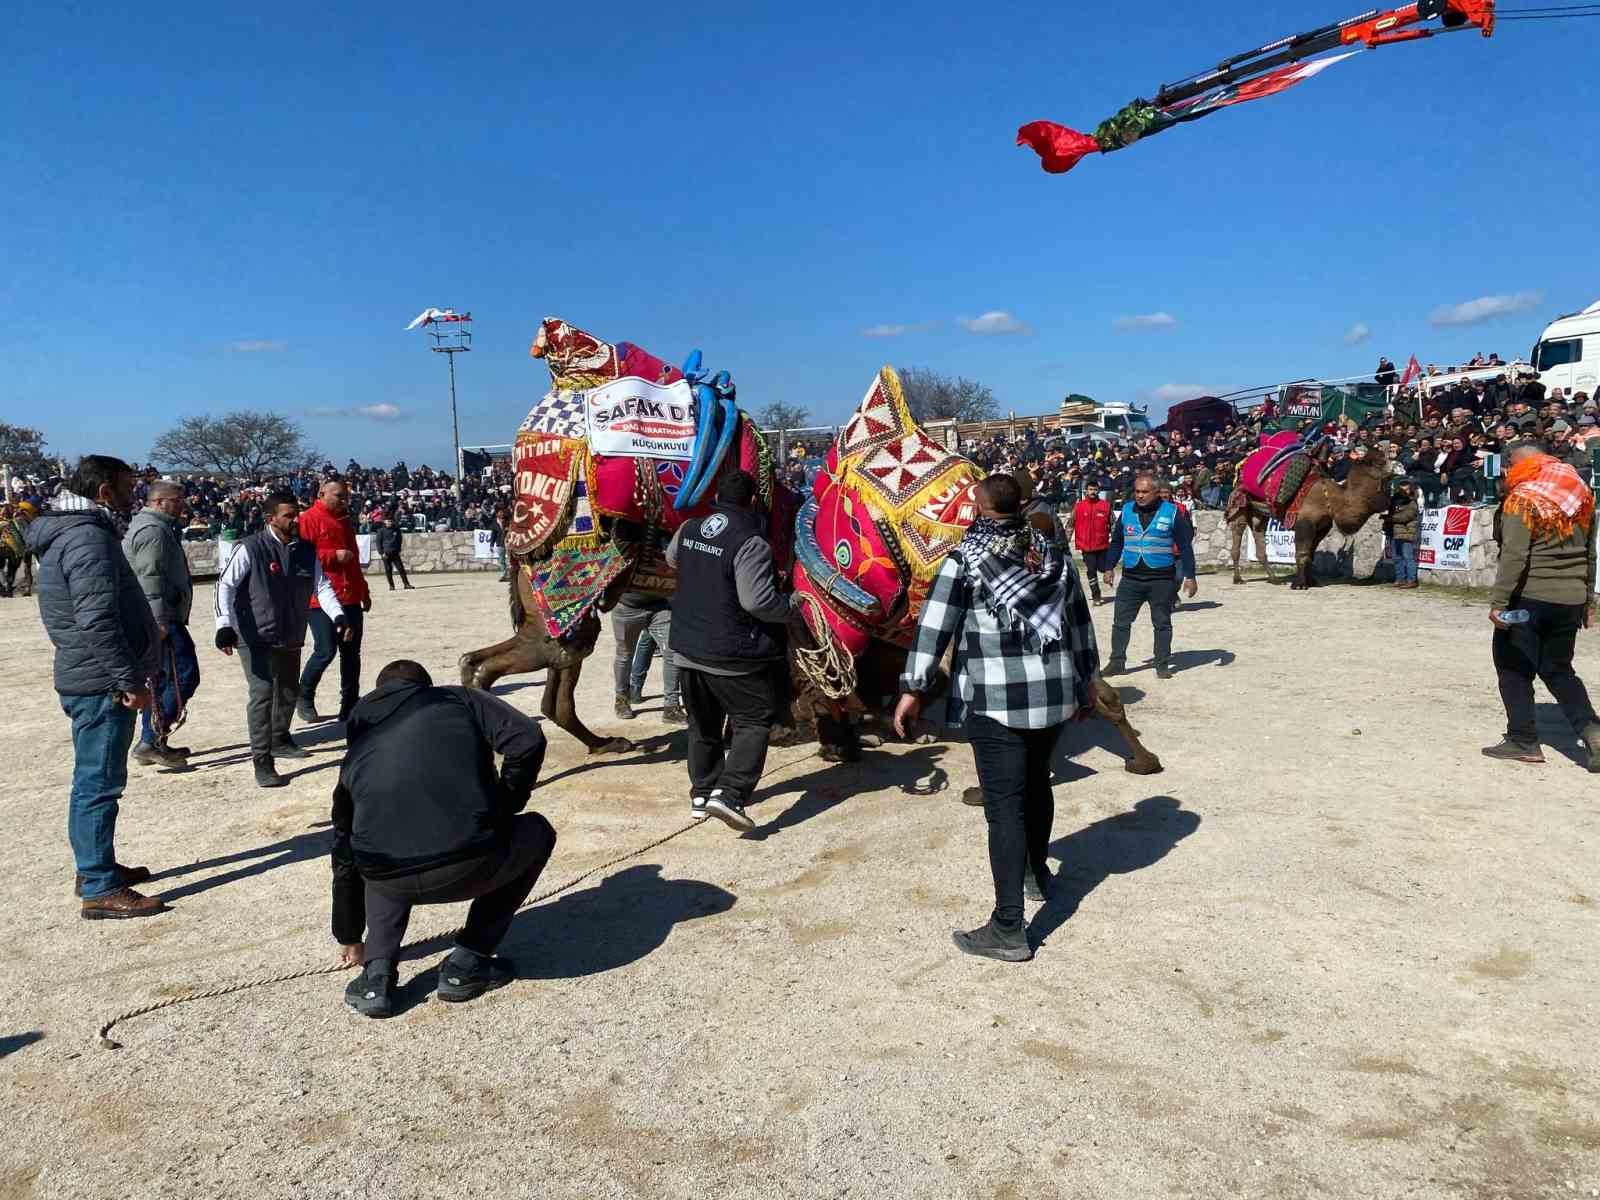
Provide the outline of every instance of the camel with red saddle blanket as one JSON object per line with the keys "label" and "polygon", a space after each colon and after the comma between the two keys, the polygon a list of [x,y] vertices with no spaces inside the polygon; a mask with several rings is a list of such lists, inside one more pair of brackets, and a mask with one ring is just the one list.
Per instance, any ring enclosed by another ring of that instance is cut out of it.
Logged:
{"label": "camel with red saddle blanket", "polygon": [[1370,449],[1363,458],[1352,460],[1345,482],[1336,484],[1326,473],[1323,442],[1303,443],[1295,433],[1286,431],[1261,437],[1261,446],[1241,463],[1238,482],[1225,514],[1232,536],[1233,583],[1244,583],[1240,568],[1243,539],[1247,529],[1253,537],[1258,559],[1264,566],[1269,582],[1276,582],[1266,553],[1265,534],[1269,520],[1275,519],[1295,533],[1296,563],[1290,587],[1298,591],[1313,586],[1312,563],[1317,547],[1334,527],[1351,537],[1373,516],[1387,510],[1391,466],[1380,450]]}

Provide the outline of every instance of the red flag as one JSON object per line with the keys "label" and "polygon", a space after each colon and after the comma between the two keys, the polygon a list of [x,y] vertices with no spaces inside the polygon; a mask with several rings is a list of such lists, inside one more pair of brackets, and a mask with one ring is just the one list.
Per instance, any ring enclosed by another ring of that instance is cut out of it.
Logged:
{"label": "red flag", "polygon": [[1035,121],[1019,128],[1016,145],[1028,145],[1040,155],[1042,169],[1049,173],[1064,173],[1072,169],[1083,157],[1100,150],[1099,144],[1093,137],[1049,121]]}
{"label": "red flag", "polygon": [[1398,385],[1401,390],[1405,389],[1413,380],[1421,375],[1421,368],[1414,354],[1409,359]]}

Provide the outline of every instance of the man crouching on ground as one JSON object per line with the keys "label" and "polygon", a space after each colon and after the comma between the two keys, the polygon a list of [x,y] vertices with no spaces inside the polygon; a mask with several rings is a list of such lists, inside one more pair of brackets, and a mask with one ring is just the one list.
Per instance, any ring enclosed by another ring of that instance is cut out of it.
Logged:
{"label": "man crouching on ground", "polygon": [[[543,815],[523,812],[537,779],[547,743],[537,724],[509,705],[484,691],[456,686],[435,687],[423,666],[399,659],[378,673],[375,690],[355,705],[347,727],[347,752],[333,798],[333,935],[341,945],[341,963],[365,967],[346,989],[345,1003],[369,1018],[392,1015],[397,961],[413,905],[472,901],[463,931],[439,969],[438,999],[465,1002],[514,978],[512,963],[494,954],[551,855],[557,836]],[[494,764],[497,752],[504,760],[498,773]]]}

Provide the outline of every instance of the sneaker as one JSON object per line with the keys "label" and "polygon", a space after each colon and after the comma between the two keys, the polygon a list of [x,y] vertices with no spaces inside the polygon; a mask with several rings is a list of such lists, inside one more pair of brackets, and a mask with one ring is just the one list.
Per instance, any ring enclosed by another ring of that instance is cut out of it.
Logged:
{"label": "sneaker", "polygon": [[1169,664],[1165,663],[1157,663],[1155,670],[1155,674],[1158,679],[1168,680],[1174,677],[1175,672]]}
{"label": "sneaker", "polygon": [[263,788],[276,788],[286,786],[287,779],[276,772],[274,759],[270,756],[265,756],[254,759],[254,772],[256,786]]}
{"label": "sneaker", "polygon": [[505,986],[515,978],[514,967],[510,960],[502,957],[478,957],[475,965],[466,968],[457,962],[454,950],[439,964],[439,981],[436,992],[439,1000],[452,1003],[469,1001],[489,991]]}
{"label": "sneaker", "polygon": [[396,975],[391,971],[374,972],[368,967],[347,985],[344,998],[347,1005],[363,1016],[378,1019],[393,1016]]}
{"label": "sneaker", "polygon": [[963,953],[1009,962],[1020,962],[1030,960],[1033,953],[1027,942],[1025,926],[1020,925],[1013,931],[998,930],[992,920],[981,927],[968,932],[954,931],[951,936],[954,943]]}
{"label": "sneaker", "polygon": [[317,712],[313,699],[301,698],[296,705],[296,715],[303,724],[317,724],[326,720]]}
{"label": "sneaker", "polygon": [[669,704],[664,707],[661,718],[666,724],[684,726],[688,725],[688,719],[686,711],[680,704]]}
{"label": "sneaker", "polygon": [[143,895],[125,886],[107,894],[81,900],[80,915],[83,920],[128,919],[152,916],[169,911],[168,907],[157,898]]}
{"label": "sneaker", "polygon": [[187,766],[187,760],[185,756],[165,747],[152,743],[140,742],[134,749],[130,757],[133,761],[142,765],[169,768],[181,768]]}
{"label": "sneaker", "polygon": [[697,795],[691,797],[690,812],[692,819],[702,822],[709,814],[707,806],[707,797]]}
{"label": "sneaker", "polygon": [[307,759],[311,757],[311,752],[298,744],[289,737],[273,743],[273,757],[282,757],[292,759]]}
{"label": "sneaker", "polygon": [[[152,874],[148,867],[140,866],[125,866],[117,863],[114,868],[118,886],[125,888],[142,883],[150,879]],[[82,898],[83,878],[82,874],[76,874],[75,879],[74,895]]]}
{"label": "sneaker", "polygon": [[630,704],[628,696],[624,695],[617,695],[615,699],[614,712],[617,719],[628,720],[635,719],[636,715]]}
{"label": "sneaker", "polygon": [[1102,667],[1100,673],[1103,678],[1109,676],[1123,674],[1127,673],[1127,667],[1124,660],[1114,660],[1110,661]]}
{"label": "sneaker", "polygon": [[708,815],[715,816],[737,831],[744,832],[754,829],[755,823],[747,814],[742,806],[725,798],[719,788],[706,799],[706,808]]}
{"label": "sneaker", "polygon": [[1053,879],[1047,871],[1042,877],[1036,874],[1032,869],[1025,871],[1024,880],[1024,895],[1026,900],[1034,902],[1043,902],[1048,900]]}
{"label": "sneaker", "polygon": [[1533,764],[1541,764],[1545,762],[1541,747],[1537,744],[1528,744],[1515,741],[1508,737],[1494,746],[1484,747],[1481,752],[1485,757],[1505,761],[1512,761]]}

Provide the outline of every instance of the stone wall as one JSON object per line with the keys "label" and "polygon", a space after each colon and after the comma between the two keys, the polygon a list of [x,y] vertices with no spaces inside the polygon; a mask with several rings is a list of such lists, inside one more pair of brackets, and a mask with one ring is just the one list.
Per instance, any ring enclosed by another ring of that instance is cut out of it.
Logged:
{"label": "stone wall", "polygon": [[[474,557],[474,532],[407,534],[404,539],[402,556],[409,574],[441,572],[499,570],[498,559],[479,560]],[[185,542],[185,549],[192,574],[197,578],[214,577],[217,573],[217,543],[213,540]],[[374,552],[365,570],[368,575],[381,575],[383,570],[381,558]]]}

